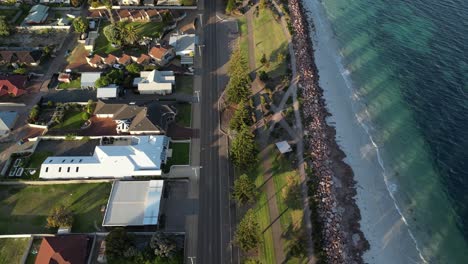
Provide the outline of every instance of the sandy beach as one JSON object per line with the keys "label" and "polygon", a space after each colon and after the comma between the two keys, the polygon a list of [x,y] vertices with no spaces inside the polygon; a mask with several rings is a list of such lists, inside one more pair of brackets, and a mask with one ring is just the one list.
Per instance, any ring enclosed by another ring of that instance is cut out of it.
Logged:
{"label": "sandy beach", "polygon": [[361,214],[361,229],[370,245],[370,249],[364,253],[363,259],[367,263],[423,263],[408,229],[399,213],[389,192],[377,148],[373,143],[370,136],[366,130],[370,126],[365,124],[366,113],[361,106],[359,99],[353,92],[352,85],[347,72],[341,65],[337,47],[330,26],[326,20],[324,11],[318,0],[302,0],[303,5],[315,25],[311,28],[312,36],[315,52],[315,61],[320,79],[319,83],[324,92],[325,104],[331,116],[327,118],[328,124],[336,128],[336,141],[346,156],[344,160],[353,170],[357,194],[355,198]]}

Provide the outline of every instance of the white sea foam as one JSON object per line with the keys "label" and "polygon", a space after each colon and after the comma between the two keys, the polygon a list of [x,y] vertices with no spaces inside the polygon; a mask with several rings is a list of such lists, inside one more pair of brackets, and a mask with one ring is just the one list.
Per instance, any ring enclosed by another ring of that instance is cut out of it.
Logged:
{"label": "white sea foam", "polygon": [[[402,220],[407,227],[408,233],[414,243],[417,251],[422,262],[427,263],[420,250],[416,239],[412,232],[408,223],[398,205],[395,195],[398,191],[398,187],[396,183],[389,181],[384,162],[381,153],[381,149],[375,141],[372,135],[373,128],[370,123],[370,115],[365,106],[365,104],[353,87],[353,83],[351,79],[351,71],[343,66],[343,54],[338,50],[337,46],[334,42],[332,37],[326,35],[321,37],[320,41],[324,41],[329,52],[333,57],[336,65],[352,98],[351,107],[359,124],[365,132],[376,153],[377,160],[381,170],[381,174],[385,183],[387,191],[393,202],[394,206]],[[323,33],[330,32],[328,28],[325,24],[324,19],[318,10],[323,8],[317,0],[303,0],[303,1],[309,12],[313,14],[313,21],[316,29],[325,32]],[[312,38],[315,45],[319,39],[318,33],[314,32]],[[325,89],[328,87],[321,87]]]}

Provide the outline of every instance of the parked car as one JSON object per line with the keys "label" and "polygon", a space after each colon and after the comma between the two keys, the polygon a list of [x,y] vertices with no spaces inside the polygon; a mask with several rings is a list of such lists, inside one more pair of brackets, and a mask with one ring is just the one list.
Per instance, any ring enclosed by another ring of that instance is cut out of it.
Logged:
{"label": "parked car", "polygon": [[123,65],[119,64],[113,64],[113,68],[118,69],[119,69],[119,70],[124,68]]}

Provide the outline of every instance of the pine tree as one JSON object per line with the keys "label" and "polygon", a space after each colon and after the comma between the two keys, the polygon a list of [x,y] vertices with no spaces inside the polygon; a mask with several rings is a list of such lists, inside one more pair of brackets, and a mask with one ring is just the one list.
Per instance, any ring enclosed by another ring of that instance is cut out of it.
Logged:
{"label": "pine tree", "polygon": [[246,174],[242,174],[239,178],[235,180],[232,195],[235,200],[241,205],[255,201],[255,199],[258,193],[255,184]]}
{"label": "pine tree", "polygon": [[254,140],[254,136],[252,132],[250,132],[249,127],[243,125],[237,135],[232,142],[231,147],[231,157],[235,165],[240,169],[245,170],[251,167],[257,162],[257,158],[258,150]]}
{"label": "pine tree", "polygon": [[242,125],[244,125],[251,126],[252,124],[251,111],[249,106],[245,104],[246,103],[242,100],[239,104],[239,105],[230,121],[229,126],[231,130],[233,130],[237,131],[241,129]]}
{"label": "pine tree", "polygon": [[260,228],[258,223],[257,218],[253,210],[249,209],[239,224],[236,231],[235,236],[235,241],[239,246],[242,250],[247,251],[251,250],[257,247],[259,243],[260,239]]}

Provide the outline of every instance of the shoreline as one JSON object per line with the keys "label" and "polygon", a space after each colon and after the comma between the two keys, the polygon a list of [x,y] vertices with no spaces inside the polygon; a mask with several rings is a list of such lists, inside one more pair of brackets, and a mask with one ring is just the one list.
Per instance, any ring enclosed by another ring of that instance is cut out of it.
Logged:
{"label": "shoreline", "polygon": [[[345,206],[353,203],[352,208],[356,207],[358,215],[341,220],[354,222],[358,218],[358,224],[353,228],[360,228],[359,232],[364,235],[367,245],[366,249],[361,250],[361,261],[368,263],[419,263],[424,261],[415,244],[414,239],[394,201],[384,168],[378,147],[373,140],[368,127],[372,125],[365,123],[368,119],[365,105],[355,94],[348,70],[342,65],[339,47],[322,5],[317,1],[302,1],[302,11],[310,25],[308,38],[312,44],[315,70],[321,75],[316,78],[323,89],[322,97],[325,102],[325,108],[328,115],[326,119],[328,126],[332,127],[330,135],[332,149],[337,149],[337,156],[333,157],[332,167],[342,168],[346,170],[335,170],[333,179],[337,184],[344,179],[350,181],[344,186],[334,185],[333,192],[338,195],[352,187],[354,194],[349,194],[351,199],[340,206]],[[346,247],[355,247],[354,242],[351,238],[345,242]],[[345,234],[352,235],[353,229],[344,228]],[[342,202],[347,196],[343,196],[337,200]],[[349,216],[348,206],[347,211],[344,215]]]}
{"label": "shoreline", "polygon": [[314,171],[314,176],[318,177],[314,198],[317,202],[318,215],[322,228],[320,237],[326,256],[326,263],[363,263],[363,253],[369,249],[369,244],[360,228],[361,214],[355,200],[357,193],[355,187],[354,174],[350,166],[344,162],[346,155],[340,148],[335,140],[336,132],[335,128],[329,125],[327,119],[332,115],[327,110],[322,89],[319,84],[319,76],[315,60],[313,44],[310,39],[309,24],[301,0],[290,0],[288,4],[291,22],[294,26],[293,43],[296,55],[299,74],[299,87],[303,98],[307,98],[300,109],[303,115],[305,129],[309,134],[304,137],[306,150],[312,158],[311,164]]}

